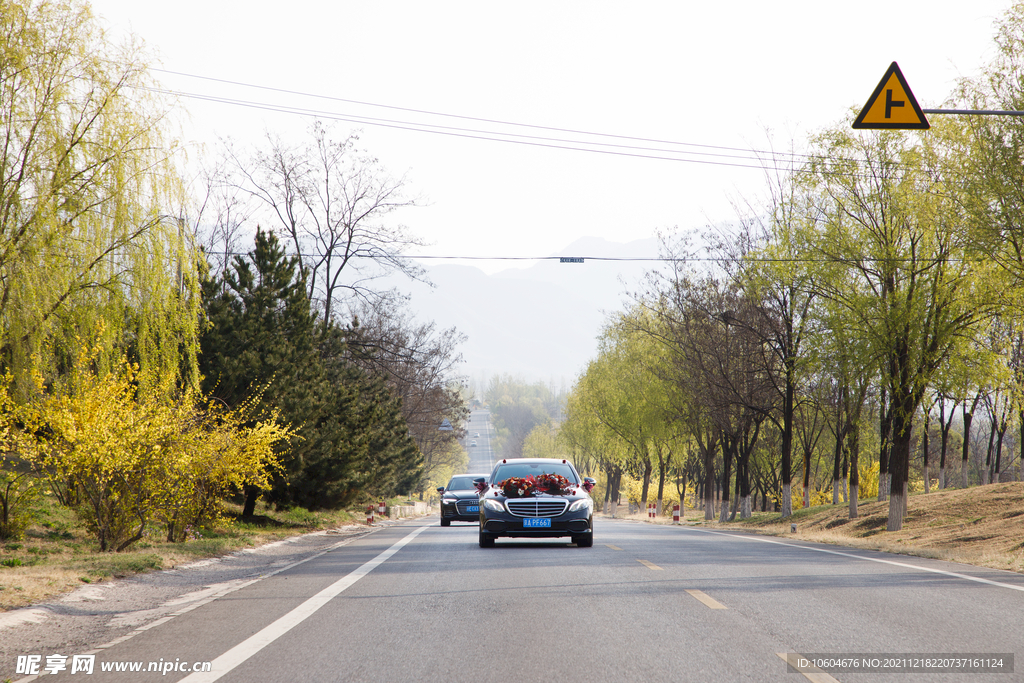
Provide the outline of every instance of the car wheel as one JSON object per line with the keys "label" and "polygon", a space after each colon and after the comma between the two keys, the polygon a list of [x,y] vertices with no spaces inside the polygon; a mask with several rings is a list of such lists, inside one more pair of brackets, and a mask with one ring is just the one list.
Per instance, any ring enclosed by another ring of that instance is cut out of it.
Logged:
{"label": "car wheel", "polygon": [[451,520],[442,518],[440,521],[440,526],[445,527],[446,527],[450,526],[451,522]]}
{"label": "car wheel", "polygon": [[493,547],[495,543],[495,539],[493,535],[485,532],[481,529],[479,532],[479,547],[484,548]]}
{"label": "car wheel", "polygon": [[592,533],[572,537],[572,542],[576,544],[579,547],[593,547],[593,533]]}

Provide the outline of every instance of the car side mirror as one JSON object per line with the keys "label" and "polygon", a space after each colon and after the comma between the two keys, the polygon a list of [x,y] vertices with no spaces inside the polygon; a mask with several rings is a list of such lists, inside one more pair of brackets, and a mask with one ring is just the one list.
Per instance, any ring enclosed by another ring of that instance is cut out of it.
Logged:
{"label": "car side mirror", "polygon": [[482,494],[487,488],[486,479],[484,478],[476,478],[472,481],[474,482],[474,486],[478,492]]}
{"label": "car side mirror", "polygon": [[589,477],[585,477],[584,480],[583,487],[588,493],[593,490],[597,483],[595,479]]}
{"label": "car side mirror", "polygon": [[439,494],[443,494],[445,492],[445,488],[443,487],[439,487],[438,486],[437,491]]}

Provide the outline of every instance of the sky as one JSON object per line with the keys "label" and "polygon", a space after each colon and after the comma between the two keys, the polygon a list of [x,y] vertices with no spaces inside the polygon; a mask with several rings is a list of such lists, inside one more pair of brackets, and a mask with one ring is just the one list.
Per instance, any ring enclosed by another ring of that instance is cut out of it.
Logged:
{"label": "sky", "polygon": [[[338,133],[360,130],[360,143],[420,198],[420,206],[402,210],[398,219],[429,244],[418,253],[450,257],[489,273],[534,264],[513,259],[552,255],[583,236],[624,243],[678,227],[684,231],[735,219],[738,205],[758,202],[765,191],[764,150],[801,149],[810,134],[836,124],[866,101],[891,63],[896,60],[922,108],[940,107],[960,77],[973,76],[994,54],[994,24],[1011,5],[1007,0],[862,0],[852,3],[793,0],[727,2],[526,0],[514,3],[404,0],[261,1],[177,0],[173,3],[93,0],[92,7],[116,36],[130,32],[143,41],[162,69],[154,74],[165,87],[183,94],[185,140],[214,149],[218,138],[229,136],[242,145],[257,145],[268,130],[287,140],[301,140],[312,118],[270,108],[317,110],[324,119],[335,118]],[[248,102],[247,106],[208,101],[210,97]],[[511,144],[510,133],[534,144]]]}
{"label": "sky", "polygon": [[[586,235],[624,242],[677,226],[686,229],[734,218],[734,204],[758,199],[765,183],[754,151],[802,145],[808,134],[839,122],[849,108],[862,106],[891,62],[897,61],[922,107],[938,107],[959,77],[973,75],[993,54],[994,23],[1010,5],[1006,0],[811,2],[670,2],[530,1],[511,3],[363,0],[266,2],[95,0],[92,8],[117,35],[130,31],[142,40],[165,71],[155,74],[163,85],[179,92],[398,121],[402,125],[430,123],[465,129],[509,132],[575,141],[543,144],[579,147],[584,139],[655,150],[604,149],[688,160],[651,159],[514,144],[339,121],[339,131],[362,130],[361,144],[408,184],[424,205],[404,212],[401,220],[431,245],[423,253],[468,256],[545,256]],[[255,145],[267,131],[298,140],[310,124],[310,117],[184,97],[189,116],[186,139],[213,145],[219,136]],[[662,141],[650,143],[420,114],[409,110]],[[341,100],[387,105],[407,110],[359,105]],[[224,80],[278,90],[230,86]],[[510,264],[478,263],[492,271]],[[314,94],[320,98],[286,94],[280,90]]]}

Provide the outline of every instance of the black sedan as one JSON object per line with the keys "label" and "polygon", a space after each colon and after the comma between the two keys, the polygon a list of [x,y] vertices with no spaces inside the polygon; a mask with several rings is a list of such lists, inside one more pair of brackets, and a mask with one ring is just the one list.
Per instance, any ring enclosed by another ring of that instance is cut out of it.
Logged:
{"label": "black sedan", "polygon": [[492,547],[499,536],[541,538],[569,536],[578,547],[591,547],[593,543],[593,502],[589,494],[595,483],[593,479],[581,477],[572,464],[566,460],[533,458],[535,459],[506,459],[497,463],[490,476],[478,479],[476,483],[481,492],[479,500],[479,547]]}
{"label": "black sedan", "polygon": [[479,494],[474,482],[478,479],[487,476],[482,474],[460,474],[452,477],[446,487],[440,487],[436,490],[441,494],[440,521],[440,526],[450,526],[452,521],[478,522],[479,518],[478,498]]}

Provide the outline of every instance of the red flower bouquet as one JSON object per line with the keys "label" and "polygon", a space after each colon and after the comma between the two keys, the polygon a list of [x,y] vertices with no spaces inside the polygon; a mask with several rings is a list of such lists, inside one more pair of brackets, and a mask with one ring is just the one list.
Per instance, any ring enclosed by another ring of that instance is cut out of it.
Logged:
{"label": "red flower bouquet", "polygon": [[570,495],[573,491],[573,485],[566,477],[556,474],[543,474],[535,477],[535,486],[540,492],[555,495]]}
{"label": "red flower bouquet", "polygon": [[537,489],[533,476],[524,478],[518,477],[510,477],[506,479],[498,484],[506,498],[517,498],[531,496]]}

